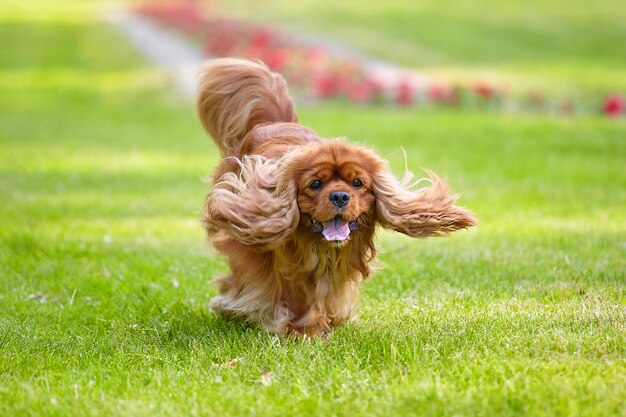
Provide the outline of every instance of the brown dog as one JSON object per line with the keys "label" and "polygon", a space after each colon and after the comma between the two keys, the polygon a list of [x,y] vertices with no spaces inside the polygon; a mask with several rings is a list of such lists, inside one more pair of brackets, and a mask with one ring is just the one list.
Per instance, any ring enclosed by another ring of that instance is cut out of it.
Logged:
{"label": "brown dog", "polygon": [[293,104],[283,78],[260,63],[227,58],[211,61],[202,70],[197,103],[200,118],[205,128],[218,144],[224,158],[214,173],[214,186],[207,197],[204,215],[204,223],[216,249],[229,259],[231,274],[217,280],[220,294],[211,301],[211,308],[229,315],[239,315],[281,335],[290,332],[316,335],[351,318],[357,307],[360,282],[371,274],[368,264],[375,256],[374,236],[377,225],[416,237],[438,236],[475,225],[476,220],[470,211],[454,205],[456,197],[450,194],[444,182],[431,172],[432,187],[412,192],[406,181],[399,182],[389,170],[387,163],[370,150],[338,140],[322,140],[311,130],[298,124]]}

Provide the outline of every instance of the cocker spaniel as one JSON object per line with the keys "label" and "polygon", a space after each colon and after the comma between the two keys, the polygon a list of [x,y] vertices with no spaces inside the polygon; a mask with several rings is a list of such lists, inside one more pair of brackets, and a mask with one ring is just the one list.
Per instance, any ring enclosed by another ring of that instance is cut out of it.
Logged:
{"label": "cocker spaniel", "polygon": [[476,225],[475,217],[468,210],[454,205],[456,198],[439,177],[429,171],[432,186],[415,191],[407,181],[396,180],[385,161],[368,149],[350,144],[341,139],[323,140],[312,130],[299,124],[284,79],[261,63],[230,58],[209,61],[201,71],[197,100],[197,108],[201,122],[220,148],[223,157],[213,176],[214,184],[207,197],[203,215],[203,223],[215,248],[229,259],[230,273],[215,280],[220,293],[210,303],[211,309],[230,316],[242,316],[246,321],[259,323],[271,333],[317,335],[353,317],[357,308],[360,283],[370,275],[369,263],[376,255],[374,236],[377,227],[392,229],[413,237],[439,236]]}

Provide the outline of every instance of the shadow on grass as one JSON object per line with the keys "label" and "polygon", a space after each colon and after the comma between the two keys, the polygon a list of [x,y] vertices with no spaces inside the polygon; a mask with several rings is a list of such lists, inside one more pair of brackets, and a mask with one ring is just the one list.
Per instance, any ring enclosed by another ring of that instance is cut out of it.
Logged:
{"label": "shadow on grass", "polygon": [[217,344],[222,345],[226,343],[249,341],[258,337],[260,333],[265,332],[257,326],[250,324],[239,318],[228,318],[222,315],[214,313],[207,306],[197,307],[191,306],[182,301],[178,301],[157,316],[147,317],[147,324],[150,328],[153,324],[167,322],[166,330],[161,332],[157,335],[158,343],[162,345],[169,345],[181,347],[199,344],[207,348],[211,347]]}

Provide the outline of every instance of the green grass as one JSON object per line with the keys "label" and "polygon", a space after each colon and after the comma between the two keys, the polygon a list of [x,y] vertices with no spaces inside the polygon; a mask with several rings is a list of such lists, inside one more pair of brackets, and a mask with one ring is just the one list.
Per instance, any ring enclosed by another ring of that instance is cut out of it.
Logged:
{"label": "green grass", "polygon": [[585,0],[535,0],[522,2],[494,0],[476,2],[460,0],[410,0],[364,1],[307,0],[299,1],[273,0],[266,1],[239,0],[217,3],[217,8],[230,15],[271,22],[279,22],[295,30],[305,29],[339,38],[371,54],[423,70],[438,77],[464,81],[493,81],[513,90],[540,88],[554,93],[581,95],[611,91],[626,92],[626,13],[626,8],[620,0],[598,0],[592,4]]}
{"label": "green grass", "polygon": [[[496,415],[570,416],[623,416],[626,412],[626,335],[625,331],[626,187],[625,122],[592,117],[560,118],[526,115],[335,107],[302,108],[300,120],[326,136],[343,135],[377,149],[399,173],[403,170],[402,146],[410,157],[409,168],[428,167],[445,176],[482,221],[479,228],[443,240],[414,240],[390,233],[380,234],[382,270],[364,285],[359,320],[339,328],[326,340],[290,341],[211,314],[206,305],[215,292],[208,280],[227,269],[206,243],[197,215],[208,187],[201,180],[217,162],[216,150],[200,129],[192,105],[174,95],[165,75],[147,66],[113,29],[94,20],[53,14],[32,16],[15,8],[0,17],[0,271],[0,415],[4,416],[373,415],[491,416]],[[273,383],[264,387],[260,376],[269,370]],[[239,357],[236,368],[219,366]]]}

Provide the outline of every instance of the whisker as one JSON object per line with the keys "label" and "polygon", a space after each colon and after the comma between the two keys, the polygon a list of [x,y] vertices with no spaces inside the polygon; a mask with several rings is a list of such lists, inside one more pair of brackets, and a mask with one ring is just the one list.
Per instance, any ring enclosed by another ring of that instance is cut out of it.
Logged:
{"label": "whisker", "polygon": [[366,214],[360,214],[356,219],[356,221],[357,223],[365,228],[373,228],[373,227],[368,225],[367,222],[368,218]]}

